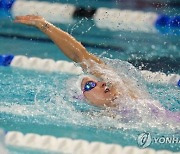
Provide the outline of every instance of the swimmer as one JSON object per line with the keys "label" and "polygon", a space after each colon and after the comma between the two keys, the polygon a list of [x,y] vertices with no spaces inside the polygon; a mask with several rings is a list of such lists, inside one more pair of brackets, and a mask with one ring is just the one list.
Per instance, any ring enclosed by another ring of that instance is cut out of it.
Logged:
{"label": "swimmer", "polygon": [[[84,46],[68,33],[56,27],[52,24],[47,21],[42,17],[40,16],[31,15],[27,15],[25,16],[17,16],[14,21],[14,22],[28,25],[36,27],[48,36],[59,48],[65,55],[75,62],[80,64],[84,72],[88,72],[90,74],[94,76],[95,77],[84,77],[82,80],[81,85],[81,89],[84,96],[92,105],[99,106],[107,106],[109,107],[114,106],[113,101],[118,97],[124,93],[120,93],[116,87],[116,84],[112,83],[107,83],[102,72],[95,70],[92,69],[94,65],[98,65],[101,69],[108,68],[104,62],[100,59],[94,55],[88,52]],[[129,93],[131,98],[135,99],[137,98],[130,90]]]}
{"label": "swimmer", "polygon": [[[109,66],[99,58],[92,54],[88,52],[84,46],[73,37],[69,34],[58,28],[44,19],[43,17],[31,15],[24,16],[17,16],[14,21],[18,23],[24,24],[36,27],[48,36],[59,48],[65,55],[75,62],[80,64],[84,72],[90,74],[88,77],[84,77],[81,82],[81,87],[82,93],[88,102],[95,106],[112,108],[116,108],[117,106],[116,100],[127,100],[128,99],[132,101],[129,101],[135,103],[128,104],[128,108],[136,105],[136,100],[142,99],[146,99],[150,96],[146,91],[141,89],[138,83],[134,82],[135,78],[129,79],[128,76],[125,80],[123,77],[117,81],[116,73],[114,73],[113,69]],[[151,108],[155,114],[156,113],[161,110],[165,113],[165,110],[161,108],[158,102],[157,105],[152,105],[150,102],[148,106],[144,107],[146,103],[142,103],[143,108],[145,109],[144,113],[146,113],[148,108]],[[121,108],[125,103],[122,101]],[[126,111],[123,111],[123,115],[124,113]],[[153,101],[148,101],[151,102]]]}

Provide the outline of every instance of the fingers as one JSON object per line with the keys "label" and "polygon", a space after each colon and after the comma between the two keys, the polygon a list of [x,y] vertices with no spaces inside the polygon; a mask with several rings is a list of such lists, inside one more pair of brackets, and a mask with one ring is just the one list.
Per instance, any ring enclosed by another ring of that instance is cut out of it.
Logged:
{"label": "fingers", "polygon": [[27,15],[25,16],[17,16],[16,15],[15,20],[32,20],[40,18],[38,17],[40,16],[31,15]]}
{"label": "fingers", "polygon": [[14,21],[15,23],[19,23],[29,25],[33,25],[31,26],[35,25],[35,21],[28,20],[16,19]]}
{"label": "fingers", "polygon": [[37,22],[38,24],[39,22],[44,20],[45,19],[40,16],[32,15],[27,15],[25,16],[16,16],[14,20],[15,23],[20,23],[29,25],[34,26],[36,26]]}
{"label": "fingers", "polygon": [[25,16],[16,16],[14,20],[15,23],[19,23],[31,25],[34,25],[36,20],[37,20],[38,16],[32,15],[27,15]]}
{"label": "fingers", "polygon": [[33,23],[29,22],[26,20],[14,20],[15,23],[27,24],[28,25],[33,25]]}
{"label": "fingers", "polygon": [[28,18],[28,16],[17,16],[16,15],[15,20],[23,20]]}
{"label": "fingers", "polygon": [[19,20],[15,19],[14,22],[17,23],[24,23],[26,21],[22,20]]}

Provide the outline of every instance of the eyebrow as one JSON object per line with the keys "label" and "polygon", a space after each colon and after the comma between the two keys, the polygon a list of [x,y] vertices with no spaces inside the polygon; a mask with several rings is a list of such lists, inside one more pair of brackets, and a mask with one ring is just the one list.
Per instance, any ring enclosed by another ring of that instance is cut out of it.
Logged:
{"label": "eyebrow", "polygon": [[82,79],[81,84],[81,90],[83,90],[83,80],[85,79]]}

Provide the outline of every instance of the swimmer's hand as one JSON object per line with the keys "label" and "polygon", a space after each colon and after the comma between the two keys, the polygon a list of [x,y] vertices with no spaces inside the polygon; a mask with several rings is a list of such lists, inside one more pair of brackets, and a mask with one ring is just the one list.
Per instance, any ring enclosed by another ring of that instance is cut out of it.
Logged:
{"label": "swimmer's hand", "polygon": [[38,27],[42,25],[45,21],[45,19],[44,18],[40,16],[31,15],[27,15],[25,16],[16,16],[14,21],[15,23],[19,23],[28,25]]}

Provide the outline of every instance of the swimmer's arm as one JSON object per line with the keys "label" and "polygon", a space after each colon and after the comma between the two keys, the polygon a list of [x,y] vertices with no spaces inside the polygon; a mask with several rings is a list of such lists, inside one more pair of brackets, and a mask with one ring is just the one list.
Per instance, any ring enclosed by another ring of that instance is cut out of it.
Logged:
{"label": "swimmer's arm", "polygon": [[66,32],[56,27],[50,23],[46,21],[44,21],[37,25],[38,28],[52,39],[53,41],[66,56],[75,62],[80,64],[84,71],[86,71],[95,76],[99,78],[103,78],[103,74],[96,70],[97,71],[93,71],[92,68],[94,64],[101,64],[100,67],[104,67],[105,65],[103,61],[94,55],[88,52],[85,47],[72,36]]}
{"label": "swimmer's arm", "polygon": [[56,27],[52,24],[48,22],[43,18],[39,16],[29,15],[25,16],[20,16],[16,17],[15,22],[16,22],[33,26],[37,27],[39,29],[49,37],[59,48],[65,55],[75,62],[80,63],[82,68],[85,70],[87,70],[94,75],[98,77],[100,75],[98,72],[94,73],[90,71],[91,67],[91,65],[86,66],[88,65],[83,61],[92,61],[91,64],[94,63],[103,64],[103,60],[102,62],[99,58],[92,54],[87,51],[85,47],[72,36],[66,32]]}
{"label": "swimmer's arm", "polygon": [[46,21],[41,21],[41,22],[37,24],[37,27],[49,37],[59,48],[66,56],[75,62],[80,63],[84,61],[82,60],[88,59],[86,60],[90,59],[97,63],[102,63],[102,61],[98,58],[93,55],[87,51],[85,47],[72,36],[66,32],[62,30],[61,29],[56,27],[52,24]]}

